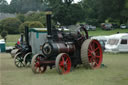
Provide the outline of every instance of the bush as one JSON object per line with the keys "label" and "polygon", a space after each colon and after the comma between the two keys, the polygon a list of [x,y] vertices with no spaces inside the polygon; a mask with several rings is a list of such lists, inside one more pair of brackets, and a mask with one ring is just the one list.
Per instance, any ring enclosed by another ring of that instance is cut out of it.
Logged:
{"label": "bush", "polygon": [[23,24],[25,22],[25,18],[24,14],[18,14],[17,17]]}
{"label": "bush", "polygon": [[23,23],[22,23],[19,28],[19,31],[22,33],[24,33],[25,26],[28,26],[30,28],[43,28],[44,27],[43,24],[42,24],[38,21],[32,21],[34,22],[27,21]]}
{"label": "bush", "polygon": [[43,24],[42,24],[38,21],[34,21],[29,24],[29,28],[34,28],[32,27],[36,28],[40,28],[44,27]]}
{"label": "bush", "polygon": [[27,21],[23,23],[19,26],[19,31],[20,33],[24,33],[25,26],[28,26],[29,28],[29,24],[32,22]]}
{"label": "bush", "polygon": [[15,34],[19,33],[19,26],[21,23],[21,21],[19,19],[15,18],[7,18],[5,19],[0,22],[0,26],[2,30],[6,30],[9,34]]}
{"label": "bush", "polygon": [[8,32],[4,30],[1,32],[1,36],[4,40],[5,39],[6,42],[6,37],[8,33],[6,33]]}

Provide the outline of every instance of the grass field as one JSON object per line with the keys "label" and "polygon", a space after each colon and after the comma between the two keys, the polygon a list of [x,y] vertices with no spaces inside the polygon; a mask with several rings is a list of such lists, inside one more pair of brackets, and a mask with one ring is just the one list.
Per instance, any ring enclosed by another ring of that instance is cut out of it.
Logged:
{"label": "grass field", "polygon": [[104,68],[102,68],[95,70],[88,70],[83,68],[82,66],[78,67],[68,74],[64,75],[59,75],[56,71],[55,69],[50,70],[49,68],[44,74],[33,74],[33,71],[32,73],[31,68],[22,68],[20,69],[15,67],[14,62],[10,55],[11,54],[7,54],[3,53],[4,54],[0,54],[0,85],[128,85],[128,53],[122,54],[112,54],[106,53],[104,54],[103,63],[104,64],[108,67]]}
{"label": "grass field", "polygon": [[103,35],[107,35],[116,34],[118,32],[123,33],[128,32],[128,29],[116,29],[108,31],[100,29],[99,27],[96,31],[88,31],[89,35],[90,36],[94,36]]}
{"label": "grass field", "polygon": [[[14,46],[17,41],[20,37],[20,34],[15,34],[17,35],[7,35],[6,47],[7,46]],[[1,35],[0,38],[1,40]]]}
{"label": "grass field", "polygon": [[[128,32],[128,29],[116,29],[108,31],[100,29],[101,28],[97,28],[97,30],[95,31],[89,31],[88,30],[89,36],[93,36],[104,35],[109,35],[114,34],[118,32],[122,33],[127,32]],[[16,42],[20,37],[20,34],[16,34],[18,35],[8,35],[7,38],[6,46],[14,46]],[[0,38],[1,40],[1,35]]]}

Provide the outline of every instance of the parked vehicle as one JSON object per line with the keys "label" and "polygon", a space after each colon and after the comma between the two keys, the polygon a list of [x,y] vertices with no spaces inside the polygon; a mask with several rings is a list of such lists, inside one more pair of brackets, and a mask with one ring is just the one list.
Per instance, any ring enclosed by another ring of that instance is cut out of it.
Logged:
{"label": "parked vehicle", "polygon": [[90,38],[93,39],[97,39],[98,41],[102,40],[100,41],[104,41],[105,45],[107,41],[109,38],[109,36],[94,36]]}
{"label": "parked vehicle", "polygon": [[96,26],[86,24],[86,25],[83,26],[87,29],[86,30],[90,31],[89,30],[95,31],[96,30]]}
{"label": "parked vehicle", "polygon": [[101,26],[102,29],[105,30],[112,30],[113,29],[112,24],[108,23],[102,23]]}
{"label": "parked vehicle", "polygon": [[121,24],[120,27],[122,29],[126,29],[128,27],[124,24]]}
{"label": "parked vehicle", "polygon": [[92,31],[96,30],[96,26],[91,25],[89,26],[90,30],[94,30]]}
{"label": "parked vehicle", "polygon": [[114,29],[119,28],[121,27],[117,24],[113,23],[112,26]]}
{"label": "parked vehicle", "polygon": [[122,52],[128,52],[128,33],[118,33],[120,34],[116,34],[109,36],[109,40],[108,38],[106,45],[105,46],[106,49],[105,52],[115,52],[113,53]]}

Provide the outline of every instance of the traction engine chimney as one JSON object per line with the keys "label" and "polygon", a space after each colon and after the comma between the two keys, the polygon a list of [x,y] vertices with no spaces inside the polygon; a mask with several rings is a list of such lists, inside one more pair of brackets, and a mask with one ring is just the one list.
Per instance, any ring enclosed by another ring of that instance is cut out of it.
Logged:
{"label": "traction engine chimney", "polygon": [[47,11],[46,14],[47,27],[48,36],[51,36],[52,35],[51,28],[51,16],[52,12],[51,11]]}

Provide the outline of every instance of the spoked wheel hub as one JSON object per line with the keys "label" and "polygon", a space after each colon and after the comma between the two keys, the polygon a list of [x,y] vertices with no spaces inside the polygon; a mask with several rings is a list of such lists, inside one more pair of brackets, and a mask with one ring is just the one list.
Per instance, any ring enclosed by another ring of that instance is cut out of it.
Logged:
{"label": "spoked wheel hub", "polygon": [[56,59],[56,64],[55,62],[57,72],[60,74],[65,74],[70,72],[71,66],[71,60],[69,56],[65,53],[62,53],[58,55]]}
{"label": "spoked wheel hub", "polygon": [[93,40],[90,39],[86,40],[85,40],[81,48],[81,58],[82,62],[86,68],[93,68],[91,69],[99,68],[102,62],[102,49],[100,44],[97,40]]}

